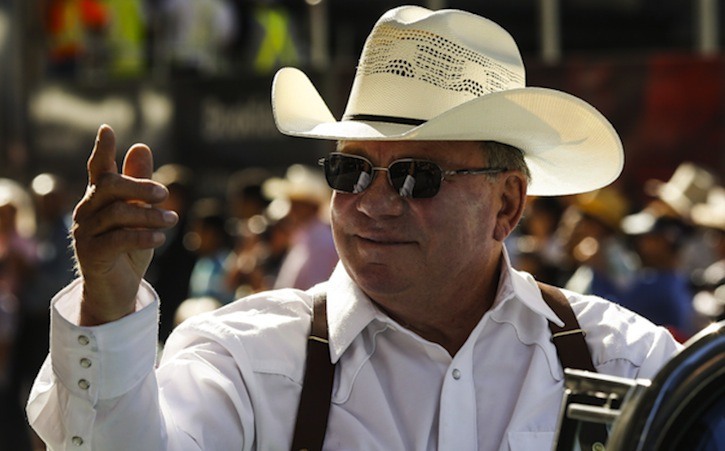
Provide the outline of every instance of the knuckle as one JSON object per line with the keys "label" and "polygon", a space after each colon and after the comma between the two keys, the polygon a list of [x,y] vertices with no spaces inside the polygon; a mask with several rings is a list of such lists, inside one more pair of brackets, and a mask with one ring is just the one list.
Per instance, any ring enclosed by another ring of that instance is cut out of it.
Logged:
{"label": "knuckle", "polygon": [[104,173],[99,175],[96,181],[95,185],[100,189],[106,189],[113,186],[117,184],[117,180],[118,178],[117,174],[111,173]]}
{"label": "knuckle", "polygon": [[161,212],[154,208],[144,208],[145,212],[144,213],[147,223],[152,224],[162,224],[163,220],[161,214]]}
{"label": "knuckle", "polygon": [[126,207],[125,203],[121,202],[114,202],[108,205],[104,214],[112,218],[123,218],[126,212]]}

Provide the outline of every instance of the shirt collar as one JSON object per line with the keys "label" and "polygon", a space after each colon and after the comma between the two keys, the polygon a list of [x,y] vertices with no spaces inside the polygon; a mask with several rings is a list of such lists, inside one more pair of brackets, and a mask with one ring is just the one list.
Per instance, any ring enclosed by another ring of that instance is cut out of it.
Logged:
{"label": "shirt collar", "polygon": [[[327,309],[329,328],[329,339],[332,361],[337,362],[346,349],[361,332],[375,319],[385,315],[355,283],[348,274],[342,263],[338,263],[326,286],[327,292]],[[501,307],[512,300],[516,300],[543,317],[561,326],[564,324],[544,301],[534,279],[530,274],[513,269],[507,252],[504,246],[503,251],[502,268],[498,291],[491,311],[501,311]]]}
{"label": "shirt collar", "polygon": [[329,339],[332,361],[336,362],[355,338],[378,314],[378,310],[373,303],[352,280],[342,263],[338,263],[327,285],[327,312],[329,327]]}
{"label": "shirt collar", "polygon": [[564,322],[559,318],[543,299],[539,288],[535,280],[531,274],[517,270],[512,267],[508,253],[505,247],[503,249],[503,267],[499,284],[499,289],[492,310],[496,309],[498,305],[502,304],[510,298],[516,298],[518,302],[523,304],[534,312],[559,326],[563,326]]}

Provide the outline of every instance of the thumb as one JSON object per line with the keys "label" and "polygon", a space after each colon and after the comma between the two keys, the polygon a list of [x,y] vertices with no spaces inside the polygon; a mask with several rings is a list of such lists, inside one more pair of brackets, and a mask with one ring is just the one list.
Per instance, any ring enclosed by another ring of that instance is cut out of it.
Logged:
{"label": "thumb", "polygon": [[149,179],[152,177],[154,168],[153,157],[152,153],[149,147],[144,144],[133,144],[126,154],[123,165],[123,174],[131,177]]}
{"label": "thumb", "polygon": [[102,174],[110,172],[117,173],[118,169],[116,162],[115,135],[111,127],[103,123],[99,128],[93,150],[87,164],[88,177],[90,186],[96,184],[99,178]]}

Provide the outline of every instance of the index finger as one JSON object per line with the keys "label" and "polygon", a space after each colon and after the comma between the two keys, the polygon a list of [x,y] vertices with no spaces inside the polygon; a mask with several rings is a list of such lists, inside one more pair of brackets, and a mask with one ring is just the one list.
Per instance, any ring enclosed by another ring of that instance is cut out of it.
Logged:
{"label": "index finger", "polygon": [[102,124],[99,128],[93,150],[89,158],[87,165],[89,184],[94,186],[102,174],[110,172],[118,173],[118,167],[116,161],[116,156],[115,135],[111,127],[106,124]]}

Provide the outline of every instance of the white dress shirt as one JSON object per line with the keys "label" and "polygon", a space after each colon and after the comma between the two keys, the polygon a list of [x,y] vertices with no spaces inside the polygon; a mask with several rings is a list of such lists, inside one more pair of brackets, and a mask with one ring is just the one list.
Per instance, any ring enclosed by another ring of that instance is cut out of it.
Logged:
{"label": "white dress shirt", "polygon": [[[79,327],[73,324],[78,315],[81,286],[77,280],[53,299],[50,355],[35,383],[27,409],[30,422],[52,450],[289,450],[303,375],[306,341],[310,325],[311,303],[310,293],[289,289],[255,295],[186,321],[170,336],[159,367],[154,369],[158,301],[152,289],[144,283],[139,293],[137,312],[113,323],[95,327]],[[563,394],[563,374],[546,320],[562,323],[544,302],[531,275],[513,270],[504,251],[504,268],[494,306],[484,315],[458,353],[452,357],[440,345],[426,341],[386,316],[360,291],[340,264],[326,284],[331,357],[337,364],[325,448],[331,450],[550,450]],[[599,298],[566,292],[584,330],[599,372],[629,378],[651,378],[680,348],[667,331],[630,312]]]}

